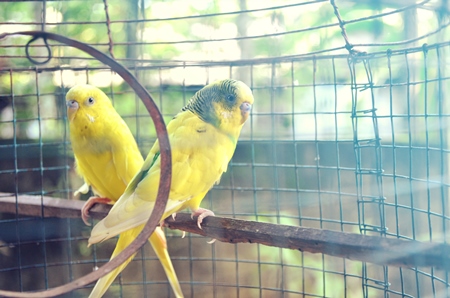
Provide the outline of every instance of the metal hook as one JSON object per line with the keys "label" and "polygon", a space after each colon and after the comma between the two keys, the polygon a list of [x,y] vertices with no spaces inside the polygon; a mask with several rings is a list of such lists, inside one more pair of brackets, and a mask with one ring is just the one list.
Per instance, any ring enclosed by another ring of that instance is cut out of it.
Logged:
{"label": "metal hook", "polygon": [[[36,35],[27,43],[25,49],[27,58],[34,64],[39,65],[45,64],[51,60],[52,56],[51,48],[50,47],[45,36],[43,37],[39,35]],[[30,56],[29,52],[29,48],[30,44],[40,38],[42,38],[44,42],[45,46],[47,50],[47,56],[45,60],[41,62],[34,59]]]}

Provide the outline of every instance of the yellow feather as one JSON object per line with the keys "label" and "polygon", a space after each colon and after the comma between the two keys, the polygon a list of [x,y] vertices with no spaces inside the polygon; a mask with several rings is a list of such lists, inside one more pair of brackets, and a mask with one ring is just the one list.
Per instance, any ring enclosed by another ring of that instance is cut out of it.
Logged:
{"label": "yellow feather", "polygon": [[[209,85],[196,93],[189,103],[167,126],[172,154],[172,182],[167,205],[162,219],[182,209],[189,207],[192,211],[196,211],[205,195],[227,168],[229,162],[234,152],[241,129],[248,116],[250,108],[253,103],[253,96],[250,89],[242,82],[231,80],[223,80]],[[157,141],[147,157],[142,168],[127,187],[125,192],[113,207],[108,215],[93,228],[89,240],[90,244],[100,242],[119,234],[142,225],[147,221],[153,209],[160,177],[160,158],[155,159],[159,151],[159,146]]]}
{"label": "yellow feather", "polygon": [[[70,130],[70,136],[75,157],[77,171],[84,179],[87,185],[91,186],[97,195],[117,201],[124,191],[127,185],[142,166],[144,161],[132,134],[126,124],[113,107],[108,97],[100,89],[87,85],[77,85],[69,90],[66,97]],[[167,250],[165,237],[163,231],[158,227],[148,240],[150,242],[162,264],[171,285],[177,297],[183,297],[181,289]],[[116,277],[134,257],[131,257],[123,264],[104,277],[99,279],[89,297],[101,297]],[[136,238],[143,227],[137,227],[121,234],[111,258],[115,257]]]}

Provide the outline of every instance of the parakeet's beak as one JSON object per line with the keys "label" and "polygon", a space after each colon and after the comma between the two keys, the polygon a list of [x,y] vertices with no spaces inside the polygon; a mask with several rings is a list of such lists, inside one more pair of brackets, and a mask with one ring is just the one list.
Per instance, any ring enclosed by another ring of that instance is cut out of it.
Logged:
{"label": "parakeet's beak", "polygon": [[67,113],[70,121],[72,121],[75,116],[76,113],[79,108],[79,105],[77,101],[73,100],[68,100],[66,101],[67,109]]}
{"label": "parakeet's beak", "polygon": [[241,104],[240,108],[242,117],[242,122],[240,123],[243,123],[248,119],[252,106],[249,102],[245,102]]}

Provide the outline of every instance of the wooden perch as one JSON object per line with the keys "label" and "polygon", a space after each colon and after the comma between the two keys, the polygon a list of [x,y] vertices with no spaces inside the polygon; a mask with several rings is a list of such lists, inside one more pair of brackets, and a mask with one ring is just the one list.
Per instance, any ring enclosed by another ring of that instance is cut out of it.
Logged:
{"label": "wooden perch", "polygon": [[[177,229],[216,239],[223,242],[234,243],[257,243],[270,246],[293,249],[315,253],[322,253],[333,256],[382,265],[409,267],[423,266],[440,268],[446,270],[450,270],[450,246],[443,243],[425,243],[417,241],[411,241],[350,233],[319,229],[275,224],[217,217],[208,217],[203,221],[201,230],[197,227],[196,220],[192,220],[189,214],[177,214],[175,221],[170,217],[165,221],[170,229]],[[36,196],[18,196],[18,205],[14,195],[0,194],[0,212],[13,213],[17,211],[19,215],[67,218],[80,218],[80,211],[84,201],[75,201]],[[91,210],[92,218],[101,219],[108,213],[110,206],[96,204]]]}
{"label": "wooden perch", "polygon": [[256,243],[283,248],[293,249],[315,253],[322,253],[333,256],[382,265],[405,267],[428,266],[450,270],[449,245],[442,243],[427,243],[374,236],[369,236],[357,234],[320,229],[284,225],[216,217],[208,217],[203,220],[201,231],[197,226],[196,221],[192,220],[189,214],[177,214],[175,222],[170,216],[166,221],[169,228],[198,234],[216,239],[223,242],[236,243]]}

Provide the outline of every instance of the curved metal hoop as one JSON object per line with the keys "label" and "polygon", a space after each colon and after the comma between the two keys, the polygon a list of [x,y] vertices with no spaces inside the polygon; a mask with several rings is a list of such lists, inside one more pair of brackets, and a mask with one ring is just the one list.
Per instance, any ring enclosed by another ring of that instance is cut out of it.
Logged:
{"label": "curved metal hoop", "polygon": [[[97,270],[67,284],[46,290],[37,292],[16,292],[0,290],[0,297],[23,297],[27,298],[36,297],[54,297],[83,287],[93,282],[107,274],[120,265],[146,243],[151,234],[159,223],[164,211],[167,201],[170,189],[172,169],[170,145],[166,127],[163,118],[150,94],[137,80],[128,69],[96,49],[88,45],[72,39],[56,34],[43,31],[25,31],[20,32],[1,34],[0,39],[13,35],[26,35],[34,37],[27,44],[27,49],[29,44],[39,38],[43,38],[50,53],[50,58],[45,63],[51,59],[51,53],[50,48],[47,43],[47,39],[54,40],[79,49],[89,54],[95,58],[111,67],[116,72],[130,85],[143,102],[147,109],[153,121],[155,126],[160,147],[161,169],[160,180],[157,197],[154,208],[149,219],[141,232],[135,240],[124,250],[121,253]],[[36,63],[29,56],[27,50],[27,56],[31,62]],[[43,64],[41,61],[36,64]]]}

